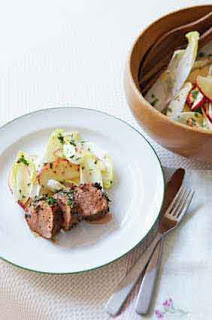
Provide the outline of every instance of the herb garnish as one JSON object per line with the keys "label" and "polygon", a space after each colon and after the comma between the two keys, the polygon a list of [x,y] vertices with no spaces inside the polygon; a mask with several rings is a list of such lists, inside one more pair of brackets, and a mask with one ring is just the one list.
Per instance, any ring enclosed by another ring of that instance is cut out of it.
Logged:
{"label": "herb garnish", "polygon": [[74,206],[74,199],[68,199],[67,203],[72,209]]}
{"label": "herb garnish", "polygon": [[29,166],[29,162],[24,158],[24,155],[20,155],[22,156],[17,160],[17,163],[22,163],[28,166]]}
{"label": "herb garnish", "polygon": [[[202,114],[202,112],[201,108],[199,108],[195,111],[195,115],[197,118],[199,114]],[[197,112],[198,115],[196,115]]]}
{"label": "herb garnish", "polygon": [[57,200],[52,197],[47,197],[46,201],[47,201],[48,204],[53,206],[54,205],[57,203]]}
{"label": "herb garnish", "polygon": [[74,197],[75,193],[75,190],[70,190],[69,194],[68,192],[67,195],[67,203],[72,209],[74,207],[75,201]]}
{"label": "herb garnish", "polygon": [[152,107],[153,105],[154,107],[159,100],[158,98],[155,98],[151,103]]}
{"label": "herb garnish", "polygon": [[199,92],[198,90],[193,90],[192,93],[192,98],[195,100],[196,99]]}
{"label": "herb garnish", "polygon": [[64,144],[64,138],[60,132],[57,137],[61,144]]}
{"label": "herb garnish", "polygon": [[74,140],[70,140],[70,144],[76,147],[76,144]]}

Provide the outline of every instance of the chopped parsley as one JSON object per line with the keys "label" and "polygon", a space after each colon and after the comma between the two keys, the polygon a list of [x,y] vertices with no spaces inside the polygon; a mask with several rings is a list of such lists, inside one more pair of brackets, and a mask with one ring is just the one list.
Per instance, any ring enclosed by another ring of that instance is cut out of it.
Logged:
{"label": "chopped parsley", "polygon": [[201,115],[202,113],[202,112],[201,108],[198,108],[195,112],[195,116],[198,117],[200,113]]}
{"label": "chopped parsley", "polygon": [[47,197],[46,201],[47,201],[48,204],[53,206],[54,205],[57,203],[57,200],[52,197]]}
{"label": "chopped parsley", "polygon": [[198,90],[192,90],[192,98],[195,100],[196,99],[199,92]]}
{"label": "chopped parsley", "polygon": [[75,201],[74,197],[75,191],[76,190],[71,190],[71,191],[67,193],[67,203],[72,209],[74,207]]}
{"label": "chopped parsley", "polygon": [[74,206],[74,199],[68,199],[67,203],[72,209]]}
{"label": "chopped parsley", "polygon": [[76,144],[74,140],[72,140],[74,139],[70,140],[70,144],[74,146],[75,148],[76,146]]}
{"label": "chopped parsley", "polygon": [[195,125],[196,124],[196,120],[192,119],[192,125]]}
{"label": "chopped parsley", "polygon": [[102,188],[101,184],[96,182],[94,185],[97,189],[102,190]]}
{"label": "chopped parsley", "polygon": [[60,132],[57,137],[61,144],[64,144],[64,138]]}
{"label": "chopped parsley", "polygon": [[154,107],[159,100],[158,98],[155,98],[151,103],[152,106]]}
{"label": "chopped parsley", "polygon": [[28,166],[29,166],[29,162],[24,158],[24,155],[20,155],[22,156],[17,160],[17,163],[22,163]]}

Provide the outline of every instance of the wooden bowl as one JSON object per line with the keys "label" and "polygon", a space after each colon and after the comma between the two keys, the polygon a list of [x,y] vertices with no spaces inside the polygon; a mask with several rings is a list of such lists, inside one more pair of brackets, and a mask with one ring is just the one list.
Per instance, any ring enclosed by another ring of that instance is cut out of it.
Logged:
{"label": "wooden bowl", "polygon": [[141,126],[153,139],[164,147],[178,154],[185,156],[203,160],[208,162],[212,161],[212,132],[197,129],[183,125],[170,119],[158,111],[145,100],[140,90],[138,79],[140,63],[145,54],[155,41],[165,33],[176,27],[193,21],[212,11],[212,5],[205,5],[201,6],[196,6],[173,12],[159,19],[144,30],[136,40],[132,48],[127,65],[125,80],[125,89],[127,100],[135,118]]}

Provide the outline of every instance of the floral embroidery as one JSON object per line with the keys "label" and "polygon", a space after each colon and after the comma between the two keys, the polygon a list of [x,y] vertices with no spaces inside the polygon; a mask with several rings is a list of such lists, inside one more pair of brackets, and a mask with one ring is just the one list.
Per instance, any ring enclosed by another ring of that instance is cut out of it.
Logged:
{"label": "floral embroidery", "polygon": [[167,309],[173,309],[173,302],[171,298],[167,300],[163,303],[164,308]]}
{"label": "floral embroidery", "polygon": [[164,317],[163,313],[161,311],[157,310],[156,309],[155,313],[157,317],[157,319],[163,319]]}
{"label": "floral embroidery", "polygon": [[[181,309],[174,306],[173,302],[174,301],[170,298],[165,301],[164,301],[162,305],[163,305],[163,309],[161,310],[155,310],[155,314],[158,320],[159,319],[163,319],[165,320],[165,315],[168,316],[168,315],[170,316],[172,315],[180,317],[184,316],[188,314],[187,312]],[[166,319],[168,319],[167,316]]]}

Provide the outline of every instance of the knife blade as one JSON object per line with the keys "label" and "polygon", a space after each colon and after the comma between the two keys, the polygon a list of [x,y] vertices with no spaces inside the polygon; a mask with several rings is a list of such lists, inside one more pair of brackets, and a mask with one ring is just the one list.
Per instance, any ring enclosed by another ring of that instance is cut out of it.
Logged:
{"label": "knife blade", "polygon": [[[136,302],[136,312],[141,315],[144,315],[148,313],[150,307],[154,292],[157,278],[160,264],[161,264],[163,247],[163,239],[157,246],[145,271],[140,288]],[[174,198],[176,194],[182,185],[185,173],[185,170],[180,168],[181,169],[176,170],[167,185],[163,209],[164,213]]]}

